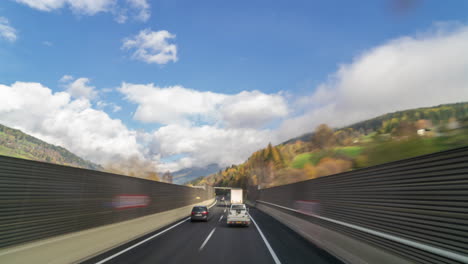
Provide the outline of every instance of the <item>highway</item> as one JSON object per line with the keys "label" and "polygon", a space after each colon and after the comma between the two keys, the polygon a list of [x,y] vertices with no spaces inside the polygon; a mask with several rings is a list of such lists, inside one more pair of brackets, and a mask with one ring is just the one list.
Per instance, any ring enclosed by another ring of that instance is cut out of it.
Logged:
{"label": "highway", "polygon": [[331,255],[310,243],[282,224],[271,217],[254,208],[249,208],[249,213],[256,224],[252,223],[249,227],[228,227],[226,223],[227,207],[223,201],[218,201],[210,210],[210,218],[208,222],[190,222],[189,218],[183,219],[123,245],[119,247],[88,260],[82,263],[116,264],[141,263],[221,263],[225,264],[234,263],[238,264],[257,263],[312,263],[316,264],[329,263],[342,263]]}

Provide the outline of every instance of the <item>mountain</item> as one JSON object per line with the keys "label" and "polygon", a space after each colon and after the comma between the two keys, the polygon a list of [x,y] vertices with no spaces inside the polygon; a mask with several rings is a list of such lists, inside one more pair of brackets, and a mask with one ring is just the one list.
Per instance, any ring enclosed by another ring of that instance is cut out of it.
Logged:
{"label": "mountain", "polygon": [[19,130],[10,128],[0,124],[0,155],[15,157],[25,159],[40,161],[63,165],[96,170],[102,170],[101,166],[81,158],[62,147],[53,145],[45,142],[30,135],[26,134]]}
{"label": "mountain", "polygon": [[[363,121],[341,128],[342,129],[352,128],[354,130],[363,132],[364,133],[380,130],[385,123],[395,122],[395,119],[400,120],[404,120],[412,122],[423,119],[424,120],[430,120],[433,124],[437,124],[443,121],[448,121],[451,117],[460,120],[468,117],[468,103],[464,102],[449,104],[444,104],[436,106],[419,108],[388,113],[368,120]],[[314,132],[310,132],[283,142],[282,144],[290,144],[299,141],[309,141]],[[391,129],[388,125],[386,129]]]}
{"label": "mountain", "polygon": [[257,185],[262,188],[275,186],[307,180],[398,160],[455,148],[468,145],[468,102],[399,111],[386,114],[345,127],[337,129],[333,129],[324,124],[319,125],[313,132],[297,137],[275,146],[270,144],[265,148],[255,152],[243,163],[239,165],[233,165],[206,177],[200,177],[193,180],[189,184],[198,185],[225,186],[246,188]]}
{"label": "mountain", "polygon": [[195,167],[183,169],[172,173],[173,177],[173,183],[178,184],[183,184],[187,182],[191,181],[196,178],[209,175],[218,171],[221,169],[217,164],[211,164],[204,167]]}

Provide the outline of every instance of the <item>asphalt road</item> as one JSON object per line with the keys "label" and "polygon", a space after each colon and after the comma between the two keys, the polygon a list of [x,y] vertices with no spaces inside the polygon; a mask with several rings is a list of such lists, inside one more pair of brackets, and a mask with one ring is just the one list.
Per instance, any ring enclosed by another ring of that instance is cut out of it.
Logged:
{"label": "asphalt road", "polygon": [[240,264],[254,263],[258,264],[267,263],[312,263],[316,264],[329,263],[341,263],[337,259],[310,243],[282,224],[271,217],[254,208],[250,208],[250,214],[259,227],[252,223],[249,227],[228,227],[226,223],[226,207],[223,202],[219,202],[210,209],[210,218],[208,222],[190,222],[187,218],[126,244],[91,259],[83,263],[129,264],[134,263],[168,264],[173,263],[212,263],[227,264],[231,263]]}

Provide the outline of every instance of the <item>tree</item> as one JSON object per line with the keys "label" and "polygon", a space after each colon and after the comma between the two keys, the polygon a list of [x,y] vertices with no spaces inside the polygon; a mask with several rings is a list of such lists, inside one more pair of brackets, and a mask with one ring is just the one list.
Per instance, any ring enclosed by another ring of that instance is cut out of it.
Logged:
{"label": "tree", "polygon": [[304,171],[308,179],[313,179],[317,178],[318,175],[317,170],[312,164],[308,163],[304,165]]}
{"label": "tree", "polygon": [[335,144],[335,139],[334,134],[332,129],[325,124],[320,124],[316,129],[312,137],[312,142],[313,146],[319,149],[327,149],[331,147]]}
{"label": "tree", "polygon": [[416,127],[414,124],[409,122],[403,121],[403,123],[402,121],[396,129],[395,127],[393,134],[399,137],[408,137],[415,136],[417,128]]}

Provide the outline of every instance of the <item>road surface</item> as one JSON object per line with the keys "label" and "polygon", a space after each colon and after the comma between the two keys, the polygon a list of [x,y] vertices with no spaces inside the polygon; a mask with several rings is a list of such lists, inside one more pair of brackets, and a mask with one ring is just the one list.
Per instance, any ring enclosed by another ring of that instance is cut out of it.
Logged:
{"label": "road surface", "polygon": [[224,202],[219,201],[210,210],[210,218],[208,222],[192,222],[187,218],[160,229],[145,236],[88,260],[83,263],[116,264],[146,263],[150,264],[192,263],[241,264],[254,263],[258,264],[269,263],[312,263],[316,264],[329,263],[341,263],[337,259],[310,243],[282,224],[271,217],[252,207],[249,212],[256,224],[252,224],[248,227],[228,227],[226,223],[227,207]]}

